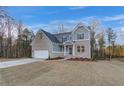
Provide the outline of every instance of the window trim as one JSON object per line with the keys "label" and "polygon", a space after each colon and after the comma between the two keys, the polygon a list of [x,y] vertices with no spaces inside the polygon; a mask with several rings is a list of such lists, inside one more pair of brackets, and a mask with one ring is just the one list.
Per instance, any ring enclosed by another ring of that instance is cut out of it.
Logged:
{"label": "window trim", "polygon": [[67,36],[63,36],[62,39],[63,42],[66,42],[68,40]]}
{"label": "window trim", "polygon": [[84,33],[78,33],[77,35],[77,39],[80,40],[80,39],[84,39]]}
{"label": "window trim", "polygon": [[82,52],[85,52],[85,46],[83,45],[78,45],[77,47],[77,51],[78,53],[80,52],[84,53]]}
{"label": "window trim", "polygon": [[81,48],[81,52],[85,52],[85,46],[82,45]]}
{"label": "window trim", "polygon": [[77,46],[77,52],[80,52],[80,46]]}

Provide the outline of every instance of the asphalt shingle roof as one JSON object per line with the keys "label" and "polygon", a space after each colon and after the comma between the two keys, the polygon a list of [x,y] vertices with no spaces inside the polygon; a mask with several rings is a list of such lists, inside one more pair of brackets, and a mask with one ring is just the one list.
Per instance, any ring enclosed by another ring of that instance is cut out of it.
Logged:
{"label": "asphalt shingle roof", "polygon": [[52,34],[43,30],[41,30],[43,33],[44,31],[44,33],[52,42],[56,43],[60,43],[56,37]]}

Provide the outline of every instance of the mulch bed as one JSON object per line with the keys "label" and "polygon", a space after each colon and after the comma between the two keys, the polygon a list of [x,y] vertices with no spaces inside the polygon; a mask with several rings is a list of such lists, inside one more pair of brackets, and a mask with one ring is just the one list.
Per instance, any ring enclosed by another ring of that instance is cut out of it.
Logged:
{"label": "mulch bed", "polygon": [[93,61],[91,59],[85,58],[71,58],[66,60],[77,61]]}
{"label": "mulch bed", "polygon": [[57,57],[55,58],[50,58],[46,60],[54,60],[65,59],[62,57]]}

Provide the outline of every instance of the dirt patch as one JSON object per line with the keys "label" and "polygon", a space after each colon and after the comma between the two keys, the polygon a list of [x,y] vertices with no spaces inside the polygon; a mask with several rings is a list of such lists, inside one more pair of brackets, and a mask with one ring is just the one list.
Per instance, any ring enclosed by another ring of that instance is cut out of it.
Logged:
{"label": "dirt patch", "polygon": [[[124,85],[124,63],[119,65],[117,62],[113,63],[109,63],[108,61],[90,62],[89,61],[87,62],[77,61],[79,62],[73,61],[68,61],[70,60],[64,61],[55,61],[51,60],[53,61],[48,61],[33,63],[19,66],[7,68],[5,69],[0,69],[0,85],[63,85],[61,86],[68,85]],[[123,64],[123,68],[122,66]]]}
{"label": "dirt patch", "polygon": [[124,58],[118,58],[116,59],[120,61],[120,62],[124,62]]}

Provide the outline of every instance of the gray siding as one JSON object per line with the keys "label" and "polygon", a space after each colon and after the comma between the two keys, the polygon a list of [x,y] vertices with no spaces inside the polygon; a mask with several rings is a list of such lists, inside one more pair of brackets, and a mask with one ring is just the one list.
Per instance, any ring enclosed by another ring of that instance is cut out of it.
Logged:
{"label": "gray siding", "polygon": [[[32,45],[32,52],[35,52],[33,51],[36,50],[48,50],[50,52],[52,48],[52,43],[44,33],[42,33],[42,40],[39,34],[37,34],[35,39],[33,40]],[[32,53],[32,54],[33,54],[33,53]]]}
{"label": "gray siding", "polygon": [[60,52],[62,53],[53,52],[51,53],[50,54],[50,58],[63,57],[64,57],[64,53]]}
{"label": "gray siding", "polygon": [[84,39],[90,39],[90,32],[88,31],[82,26],[82,27],[77,28],[76,31],[75,30],[72,34],[72,38],[73,40],[77,40],[77,34],[82,33],[84,34]]}
{"label": "gray siding", "polygon": [[[83,41],[79,41],[75,42],[75,57],[80,57],[87,58],[91,58],[90,44],[90,41],[89,40],[85,40]],[[84,52],[80,51],[79,53],[77,50],[77,46],[84,46],[85,49]]]}
{"label": "gray siding", "polygon": [[60,48],[58,44],[54,43],[53,44],[53,51],[60,51]]}

